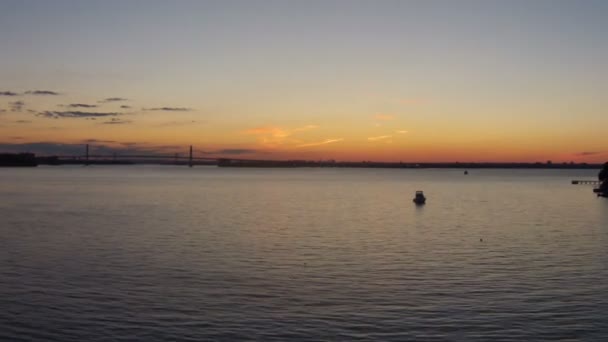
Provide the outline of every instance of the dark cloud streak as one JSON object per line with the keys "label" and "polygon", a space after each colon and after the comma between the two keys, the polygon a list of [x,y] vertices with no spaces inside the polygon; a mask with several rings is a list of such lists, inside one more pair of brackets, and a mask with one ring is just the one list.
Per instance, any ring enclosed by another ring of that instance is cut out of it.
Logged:
{"label": "dark cloud streak", "polygon": [[25,151],[40,154],[52,155],[53,154],[60,154],[83,155],[83,145],[76,145],[59,143],[47,142],[32,142],[30,143],[0,143],[0,150],[8,152],[23,152]]}
{"label": "dark cloud streak", "polygon": [[156,107],[154,108],[144,108],[145,111],[168,111],[185,112],[193,110],[191,108],[181,107]]}
{"label": "dark cloud streak", "polygon": [[212,152],[212,154],[221,154],[234,155],[249,154],[256,153],[259,151],[252,149],[223,149],[218,151]]}
{"label": "dark cloud streak", "polygon": [[129,120],[122,120],[117,118],[113,118],[109,121],[104,122],[101,124],[109,124],[113,125],[122,124],[129,124],[133,122]]}
{"label": "dark cloud streak", "polygon": [[89,144],[98,143],[119,143],[116,141],[112,140],[108,140],[90,139],[85,139],[87,140],[83,140],[83,143]]}
{"label": "dark cloud streak", "polygon": [[578,153],[575,155],[582,156],[588,156],[602,154],[606,152],[607,151],[586,151]]}
{"label": "dark cloud streak", "polygon": [[93,112],[71,111],[45,111],[36,115],[39,116],[49,118],[89,118],[108,117],[112,117],[116,116],[123,115],[122,113],[112,112]]}
{"label": "dark cloud streak", "polygon": [[[103,140],[90,139],[82,142],[73,144],[44,141],[38,142],[23,143],[15,142],[0,142],[0,151],[5,152],[23,152],[27,151],[41,155],[53,155],[76,156],[82,156],[85,152],[85,144],[90,144],[90,153],[110,156],[115,153],[122,154],[144,154],[157,155],[163,152],[164,147],[150,146],[146,146],[146,144],[128,143],[117,143],[121,146],[112,146],[105,144],[97,144]],[[107,143],[113,144],[108,141]]]}
{"label": "dark cloud streak", "polygon": [[262,153],[267,153],[267,151],[262,151],[254,149],[238,148],[234,148],[232,149],[225,149],[210,151],[206,151],[202,152],[203,154],[212,155],[241,155],[245,154]]}
{"label": "dark cloud streak", "polygon": [[17,96],[20,94],[10,91],[0,91],[0,96]]}
{"label": "dark cloud streak", "polygon": [[34,90],[32,91],[26,91],[25,95],[26,94],[31,95],[50,95],[54,96],[61,95],[60,93],[52,91],[46,90]]}
{"label": "dark cloud streak", "polygon": [[127,98],[117,97],[111,97],[103,100],[97,101],[100,103],[118,102],[124,101],[128,101],[128,99]]}
{"label": "dark cloud streak", "polygon": [[158,127],[168,127],[183,126],[195,124],[198,122],[194,120],[189,120],[191,121],[173,121],[161,123],[156,125]]}
{"label": "dark cloud streak", "polygon": [[14,112],[21,112],[24,106],[25,106],[25,102],[21,101],[15,101],[13,102],[9,102],[10,110]]}
{"label": "dark cloud streak", "polygon": [[72,108],[96,108],[97,106],[98,105],[94,105],[79,103],[75,103],[67,105],[67,107]]}

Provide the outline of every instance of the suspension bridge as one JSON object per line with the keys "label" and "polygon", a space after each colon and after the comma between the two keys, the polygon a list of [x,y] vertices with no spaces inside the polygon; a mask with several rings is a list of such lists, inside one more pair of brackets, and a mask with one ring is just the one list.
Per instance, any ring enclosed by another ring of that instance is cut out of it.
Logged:
{"label": "suspension bridge", "polygon": [[206,157],[198,157],[194,156],[193,146],[190,146],[187,155],[183,155],[178,153],[170,154],[151,153],[147,154],[138,153],[134,154],[122,153],[115,152],[108,154],[91,153],[90,145],[86,144],[83,155],[58,155],[43,157],[39,157],[40,160],[45,160],[49,163],[54,164],[82,164],[86,165],[99,164],[127,164],[149,162],[155,162],[165,164],[185,165],[192,167],[195,165],[207,165],[216,164],[220,158]]}

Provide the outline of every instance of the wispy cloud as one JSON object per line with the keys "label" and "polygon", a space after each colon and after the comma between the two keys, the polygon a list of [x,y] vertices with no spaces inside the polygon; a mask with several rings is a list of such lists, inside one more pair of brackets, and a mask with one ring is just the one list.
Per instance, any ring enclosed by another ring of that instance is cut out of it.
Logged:
{"label": "wispy cloud", "polygon": [[153,126],[160,127],[168,127],[183,126],[192,125],[198,123],[197,121],[193,120],[189,120],[187,121],[172,121],[156,124]]}
{"label": "wispy cloud", "polygon": [[74,103],[66,105],[66,107],[73,108],[95,108],[99,106],[95,105],[79,103]]}
{"label": "wispy cloud", "polygon": [[125,105],[121,105],[120,108],[125,109],[131,109],[131,106]]}
{"label": "wispy cloud", "polygon": [[400,134],[406,134],[409,132],[406,130],[398,130],[396,131],[395,132],[395,133]]}
{"label": "wispy cloud", "polygon": [[311,129],[316,129],[320,126],[314,125],[308,125],[304,126],[293,129],[294,132],[304,131],[313,130]]}
{"label": "wispy cloud", "polygon": [[20,94],[10,91],[0,91],[0,96],[17,96]]}
{"label": "wispy cloud", "polygon": [[117,118],[112,118],[112,119],[108,121],[102,122],[102,124],[109,124],[113,125],[128,124],[132,123],[132,121],[128,120],[124,120]]}
{"label": "wispy cloud", "polygon": [[116,141],[112,140],[108,140],[90,139],[86,139],[81,142],[86,143],[92,144],[96,143],[119,143]]}
{"label": "wispy cloud", "polygon": [[111,98],[106,98],[97,102],[101,103],[118,102],[124,101],[128,101],[128,99],[127,98],[117,97],[109,97]]}
{"label": "wispy cloud", "polygon": [[318,142],[309,143],[303,144],[297,146],[298,148],[307,147],[321,146],[322,145],[330,144],[343,141],[345,139],[339,138],[337,139],[328,139]]}
{"label": "wispy cloud", "polygon": [[[66,143],[42,141],[40,142],[21,143],[15,142],[0,142],[0,150],[10,152],[17,152],[30,151],[42,155],[83,155],[86,142],[78,143]],[[115,153],[136,154],[149,154],[153,155],[161,152],[159,147],[145,144],[137,144],[127,145],[111,143],[110,144],[102,143],[93,143],[91,147],[91,153],[110,156]]]}
{"label": "wispy cloud", "polygon": [[254,135],[270,135],[276,137],[286,137],[290,135],[290,133],[285,129],[277,127],[270,126],[266,126],[264,127],[257,127],[245,130],[244,133]]}
{"label": "wispy cloud", "polygon": [[306,131],[318,128],[318,125],[307,125],[305,126],[299,127],[291,129],[287,128],[283,128],[274,126],[267,126],[257,127],[245,130],[244,133],[248,134],[257,135],[271,135],[277,137],[286,137],[293,134],[293,133],[298,132]]}
{"label": "wispy cloud", "polygon": [[62,95],[59,93],[54,91],[46,90],[33,90],[29,91],[26,91],[25,94],[32,95],[49,95],[53,96]]}
{"label": "wispy cloud", "polygon": [[287,144],[294,144],[300,142],[289,137],[301,132],[308,131],[319,127],[316,125],[306,125],[301,127],[291,128],[287,128],[272,126],[265,126],[257,127],[245,130],[243,133],[257,136],[258,143],[268,148],[275,148]]}
{"label": "wispy cloud", "polygon": [[585,152],[580,152],[575,155],[579,156],[589,156],[603,154],[608,152],[606,151],[583,151]]}
{"label": "wispy cloud", "polygon": [[122,113],[110,112],[93,112],[71,111],[45,111],[37,114],[37,116],[49,118],[90,118],[111,117],[123,115]]}
{"label": "wispy cloud", "polygon": [[13,102],[9,102],[10,110],[14,112],[21,112],[25,104],[23,101],[15,101]]}
{"label": "wispy cloud", "polygon": [[16,122],[14,123],[21,124],[28,124],[32,122],[28,120],[18,120],[13,122]]}
{"label": "wispy cloud", "polygon": [[3,151],[12,152],[17,152],[30,151],[39,154],[82,154],[83,150],[82,145],[62,144],[64,143],[44,142],[20,143],[13,142],[13,143],[0,142],[0,147]]}
{"label": "wispy cloud", "polygon": [[183,107],[156,107],[152,108],[145,108],[142,110],[149,111],[164,111],[183,112],[192,111],[192,109],[191,108]]}
{"label": "wispy cloud", "polygon": [[390,135],[382,135],[384,136],[368,137],[367,140],[372,141],[377,141],[387,139],[393,137]]}
{"label": "wispy cloud", "polygon": [[372,117],[376,120],[381,121],[388,121],[396,119],[394,115],[377,113]]}
{"label": "wispy cloud", "polygon": [[185,151],[186,149],[186,147],[185,146],[175,145],[158,145],[160,146],[155,145],[153,148],[160,151],[167,152]]}
{"label": "wispy cloud", "polygon": [[253,149],[221,149],[221,150],[209,152],[208,154],[216,154],[233,155],[237,155],[250,154],[257,153],[260,151]]}

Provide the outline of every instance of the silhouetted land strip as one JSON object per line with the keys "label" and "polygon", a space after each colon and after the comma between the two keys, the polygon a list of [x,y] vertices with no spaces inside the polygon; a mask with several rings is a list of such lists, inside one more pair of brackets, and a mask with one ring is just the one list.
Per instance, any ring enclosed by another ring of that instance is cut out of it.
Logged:
{"label": "silhouetted land strip", "polygon": [[42,165],[122,165],[145,164],[168,165],[217,165],[217,159],[213,158],[201,158],[185,156],[165,155],[149,155],[99,155],[77,156],[43,156],[37,157],[38,163]]}
{"label": "silhouetted land strip", "polygon": [[259,160],[224,158],[195,157],[172,155],[103,155],[69,156],[36,156],[32,153],[0,153],[0,166],[25,166],[50,165],[122,165],[145,164],[176,165],[216,165],[220,167],[244,167],[267,168],[327,167],[338,168],[396,168],[409,169],[442,168],[477,169],[490,168],[513,169],[596,169],[601,168],[602,164],[574,163],[552,163],[548,162],[524,163],[502,163],[498,162],[486,163],[441,162],[433,163],[398,162],[384,162],[362,161],[357,162],[345,161],[271,160]]}
{"label": "silhouetted land strip", "polygon": [[38,161],[34,153],[0,153],[0,167],[34,167],[38,165]]}
{"label": "silhouetted land strip", "polygon": [[596,169],[602,166],[600,164],[574,163],[498,163],[470,163],[452,162],[430,163],[379,162],[366,161],[358,162],[319,161],[287,160],[289,161],[266,160],[253,160],[231,159],[222,158],[218,160],[218,166],[223,167],[250,167],[273,168],[312,167],[378,168],[452,168],[471,169],[494,168],[502,168],[513,169],[517,168],[530,169]]}

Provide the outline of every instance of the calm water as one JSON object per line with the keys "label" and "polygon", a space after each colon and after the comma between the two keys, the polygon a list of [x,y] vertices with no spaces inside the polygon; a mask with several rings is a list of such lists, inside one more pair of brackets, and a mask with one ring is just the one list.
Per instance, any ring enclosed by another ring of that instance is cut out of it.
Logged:
{"label": "calm water", "polygon": [[[461,170],[289,169],[219,169],[212,167],[133,166],[99,167],[41,167],[33,169],[0,169],[0,341],[133,341],[274,340],[490,341],[552,340],[607,341],[608,333],[608,200],[594,197],[590,187],[569,185],[572,178],[596,178],[597,171],[474,170],[466,177]],[[417,189],[424,190],[428,198],[427,206],[416,208],[410,200]]]}

